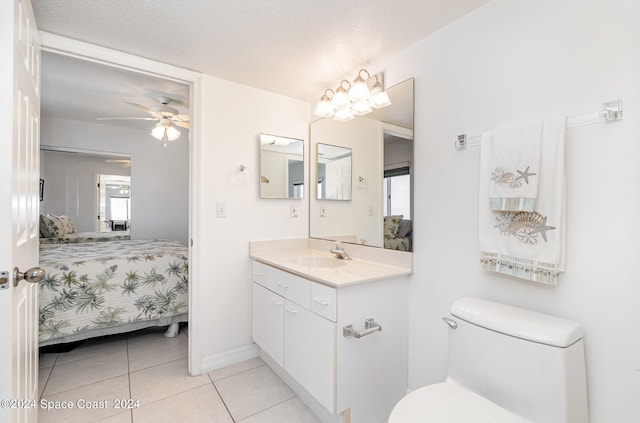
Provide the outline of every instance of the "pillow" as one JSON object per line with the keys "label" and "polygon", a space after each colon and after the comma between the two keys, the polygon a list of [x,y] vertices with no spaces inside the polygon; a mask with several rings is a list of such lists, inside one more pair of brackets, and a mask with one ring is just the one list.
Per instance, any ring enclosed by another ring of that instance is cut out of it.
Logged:
{"label": "pillow", "polygon": [[58,237],[66,235],[75,232],[75,228],[71,219],[67,216],[59,216],[48,214],[46,215],[40,215],[40,223],[39,227],[41,236],[45,238]]}
{"label": "pillow", "polygon": [[384,217],[384,238],[396,238],[399,226],[399,225],[403,218],[403,215],[392,215]]}
{"label": "pillow", "polygon": [[76,233],[76,228],[75,228],[72,220],[70,217],[65,215],[60,215],[59,218],[64,226],[65,228],[66,234]]}
{"label": "pillow", "polygon": [[404,238],[407,237],[412,230],[412,220],[402,220],[399,224],[398,230],[396,236],[396,237],[400,238]]}

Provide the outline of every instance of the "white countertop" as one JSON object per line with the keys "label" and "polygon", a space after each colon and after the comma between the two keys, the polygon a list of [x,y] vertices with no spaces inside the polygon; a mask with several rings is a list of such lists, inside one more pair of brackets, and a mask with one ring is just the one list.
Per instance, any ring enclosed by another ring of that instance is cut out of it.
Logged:
{"label": "white countertop", "polygon": [[[385,279],[388,279],[413,273],[411,268],[402,267],[356,258],[349,260],[340,260],[330,253],[308,248],[295,248],[286,250],[253,252],[249,256],[257,261],[323,284],[334,287],[339,287]],[[319,267],[300,264],[303,258],[318,258],[322,260],[336,260],[341,264],[336,267]]]}

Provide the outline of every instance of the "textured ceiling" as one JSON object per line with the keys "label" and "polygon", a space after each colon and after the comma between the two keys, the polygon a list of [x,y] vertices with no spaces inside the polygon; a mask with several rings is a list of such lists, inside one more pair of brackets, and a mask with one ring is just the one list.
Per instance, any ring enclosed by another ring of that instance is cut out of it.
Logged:
{"label": "textured ceiling", "polygon": [[216,76],[225,79],[307,101],[319,98],[324,87],[333,87],[343,77],[376,60],[405,48],[488,1],[484,0],[189,0],[177,2],[173,0],[32,0],[38,26],[41,30]]}

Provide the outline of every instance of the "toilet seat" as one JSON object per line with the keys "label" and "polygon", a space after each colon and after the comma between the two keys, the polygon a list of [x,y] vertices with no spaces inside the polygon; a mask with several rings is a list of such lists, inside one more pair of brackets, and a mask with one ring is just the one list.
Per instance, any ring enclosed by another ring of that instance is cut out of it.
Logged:
{"label": "toilet seat", "polygon": [[398,402],[391,413],[388,423],[513,423],[525,423],[525,420],[509,412],[485,398],[464,388],[455,382],[448,379],[446,382],[427,386],[413,391]]}

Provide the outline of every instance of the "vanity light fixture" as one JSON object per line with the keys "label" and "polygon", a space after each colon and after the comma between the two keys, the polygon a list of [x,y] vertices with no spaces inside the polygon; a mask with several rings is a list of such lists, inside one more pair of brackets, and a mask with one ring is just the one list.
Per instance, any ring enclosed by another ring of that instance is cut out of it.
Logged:
{"label": "vanity light fixture", "polygon": [[155,125],[150,134],[155,138],[161,141],[164,141],[164,146],[166,149],[167,141],[173,141],[179,138],[181,135],[180,131],[175,128],[172,124],[170,118],[161,118],[159,122]]}
{"label": "vanity light fixture", "polygon": [[334,120],[345,121],[353,119],[355,115],[362,116],[371,112],[373,108],[378,109],[390,105],[391,101],[386,93],[380,80],[381,73],[375,75],[375,82],[370,90],[367,84],[371,77],[367,70],[361,69],[358,73],[352,84],[346,80],[342,80],[336,90],[326,89],[320,99],[315,109],[314,114],[322,117],[327,117],[334,116]]}

